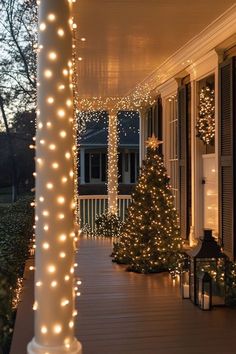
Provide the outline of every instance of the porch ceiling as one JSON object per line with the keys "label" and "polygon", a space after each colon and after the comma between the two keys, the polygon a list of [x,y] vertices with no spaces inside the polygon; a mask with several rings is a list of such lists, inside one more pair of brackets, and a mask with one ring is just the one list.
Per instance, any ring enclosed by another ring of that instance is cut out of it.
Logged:
{"label": "porch ceiling", "polygon": [[125,95],[143,80],[165,60],[231,6],[235,4],[235,0],[201,0],[195,1],[185,0],[79,0],[75,7],[75,18],[78,25],[80,38],[85,37],[86,41],[78,41],[78,57],[82,57],[83,61],[78,61],[79,83],[79,91],[80,97],[87,98],[97,96],[107,97]]}

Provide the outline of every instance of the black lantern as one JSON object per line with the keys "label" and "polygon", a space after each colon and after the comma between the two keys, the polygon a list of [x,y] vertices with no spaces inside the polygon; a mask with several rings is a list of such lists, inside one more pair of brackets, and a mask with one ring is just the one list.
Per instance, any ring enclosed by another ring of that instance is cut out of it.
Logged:
{"label": "black lantern", "polygon": [[[205,305],[207,300],[207,296],[210,296],[209,302],[210,306],[225,305],[225,269],[226,257],[221,251],[220,247],[212,235],[212,230],[208,229],[204,229],[204,236],[200,240],[197,246],[188,252],[190,263],[190,299],[197,305],[201,306],[202,297],[204,294],[202,287],[204,283],[205,290],[208,284],[212,288],[206,292],[205,301]],[[206,273],[208,274],[208,280],[206,275]]]}
{"label": "black lantern", "polygon": [[198,301],[199,307],[203,310],[210,310],[212,306],[212,279],[210,275],[206,272],[199,278],[199,286]]}

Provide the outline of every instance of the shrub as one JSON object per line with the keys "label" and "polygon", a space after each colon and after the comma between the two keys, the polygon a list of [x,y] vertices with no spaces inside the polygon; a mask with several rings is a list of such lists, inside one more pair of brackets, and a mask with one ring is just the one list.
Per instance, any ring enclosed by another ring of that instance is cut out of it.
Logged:
{"label": "shrub", "polygon": [[113,214],[110,214],[106,213],[108,214],[103,214],[97,217],[97,218],[95,222],[95,234],[96,236],[109,237],[119,237],[121,228],[123,224],[119,217]]}
{"label": "shrub", "polygon": [[19,284],[19,279],[23,277],[24,268],[25,262],[29,255],[29,248],[30,240],[32,237],[34,214],[33,208],[31,207],[32,197],[26,196],[15,203],[1,209],[0,221],[0,352],[8,353],[11,338],[11,334],[13,330],[15,314],[15,310],[13,302],[17,292]]}

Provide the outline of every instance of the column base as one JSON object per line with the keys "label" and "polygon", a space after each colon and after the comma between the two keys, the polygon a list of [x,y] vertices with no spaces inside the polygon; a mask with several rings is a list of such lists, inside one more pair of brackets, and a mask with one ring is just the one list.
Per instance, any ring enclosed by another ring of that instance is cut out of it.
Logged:
{"label": "column base", "polygon": [[27,354],[82,354],[82,347],[81,343],[74,339],[74,341],[70,346],[70,348],[66,348],[65,346],[59,346],[55,347],[47,346],[43,346],[39,344],[35,341],[35,338],[33,338],[31,342],[28,344],[27,349]]}

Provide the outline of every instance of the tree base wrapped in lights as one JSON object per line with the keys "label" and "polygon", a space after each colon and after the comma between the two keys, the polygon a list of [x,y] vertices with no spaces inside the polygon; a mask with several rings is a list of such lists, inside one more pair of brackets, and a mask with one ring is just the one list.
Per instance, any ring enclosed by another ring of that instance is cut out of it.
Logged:
{"label": "tree base wrapped in lights", "polygon": [[113,214],[106,213],[99,216],[97,218],[95,222],[95,236],[106,237],[111,237],[109,238],[115,237],[119,237],[121,229],[123,223],[117,215]]}
{"label": "tree base wrapped in lights", "polygon": [[147,158],[144,162],[135,192],[132,196],[132,202],[128,210],[128,215],[124,225],[118,242],[114,244],[113,255],[114,262],[129,265],[128,270],[143,273],[149,273],[167,271],[175,271],[178,267],[181,260],[182,240],[180,236],[180,232],[177,213],[173,203],[173,197],[167,174],[163,162],[163,158],[158,152],[158,145],[160,144],[155,137],[151,137],[148,142]]}

